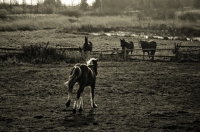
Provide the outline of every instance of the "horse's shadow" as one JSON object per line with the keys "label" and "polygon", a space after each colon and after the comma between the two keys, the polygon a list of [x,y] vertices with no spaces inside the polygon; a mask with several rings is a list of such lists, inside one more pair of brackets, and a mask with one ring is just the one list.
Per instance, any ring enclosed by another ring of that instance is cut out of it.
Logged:
{"label": "horse's shadow", "polygon": [[62,124],[66,129],[70,127],[80,127],[90,125],[91,123],[93,124],[97,124],[94,120],[94,115],[95,117],[94,110],[95,109],[91,109],[87,115],[81,113],[77,114],[73,114],[73,113],[65,117]]}

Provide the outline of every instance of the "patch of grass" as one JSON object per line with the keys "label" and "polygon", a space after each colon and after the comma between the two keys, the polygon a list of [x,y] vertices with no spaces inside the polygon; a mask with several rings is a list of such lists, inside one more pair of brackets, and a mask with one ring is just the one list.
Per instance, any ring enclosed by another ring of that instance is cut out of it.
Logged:
{"label": "patch of grass", "polygon": [[63,10],[57,13],[64,15],[65,16],[74,17],[78,17],[76,18],[81,17],[82,13],[81,14],[80,10],[72,10],[66,9],[68,10]]}
{"label": "patch of grass", "polygon": [[[169,30],[173,31],[167,33],[174,34],[174,31],[183,27],[188,27],[196,29],[200,28],[200,24],[197,22],[186,21],[182,21],[176,18],[172,19],[162,20],[154,20],[150,18],[144,18],[140,20],[137,16],[103,16],[83,16],[76,18],[78,17],[72,17],[60,15],[42,15],[44,16],[38,15],[30,15],[30,17],[26,16],[24,19],[22,16],[18,16],[22,19],[15,19],[12,21],[4,22],[0,22],[0,31],[15,31],[19,30],[24,31],[29,30],[27,31],[46,29],[57,29],[58,31],[65,32],[73,33],[74,32],[99,32],[104,31],[102,32],[117,31],[131,31],[136,32],[134,31],[140,30],[140,32],[145,32],[149,30],[159,31],[161,32],[164,30],[169,31]],[[197,35],[199,34],[194,34]]]}
{"label": "patch of grass", "polygon": [[44,63],[57,63],[63,61],[67,63],[74,63],[81,62],[82,58],[83,59],[79,52],[76,53],[68,51],[61,50],[57,50],[57,49],[52,47],[48,47],[48,45],[49,43],[45,44],[33,45],[28,46],[24,46],[22,47],[23,53],[21,57],[21,60],[29,63],[37,63],[35,64]]}
{"label": "patch of grass", "polygon": [[57,15],[53,16],[52,15],[48,16],[49,15],[39,16],[34,16],[30,15],[32,16],[24,16],[13,17],[12,15],[12,19],[14,19],[14,21],[3,23],[1,23],[0,27],[0,31],[16,31],[20,30],[25,31],[39,30],[44,29],[54,29],[59,28],[65,25],[66,23],[66,25],[70,24],[70,23],[67,18],[67,17]]}

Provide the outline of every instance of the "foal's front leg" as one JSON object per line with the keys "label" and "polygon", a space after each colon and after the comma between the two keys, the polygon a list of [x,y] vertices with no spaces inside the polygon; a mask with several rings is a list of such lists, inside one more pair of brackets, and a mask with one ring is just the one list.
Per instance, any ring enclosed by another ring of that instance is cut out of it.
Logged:
{"label": "foal's front leg", "polygon": [[97,106],[94,101],[94,93],[95,85],[91,86],[91,95],[90,93],[91,101],[91,107],[93,108],[97,108]]}

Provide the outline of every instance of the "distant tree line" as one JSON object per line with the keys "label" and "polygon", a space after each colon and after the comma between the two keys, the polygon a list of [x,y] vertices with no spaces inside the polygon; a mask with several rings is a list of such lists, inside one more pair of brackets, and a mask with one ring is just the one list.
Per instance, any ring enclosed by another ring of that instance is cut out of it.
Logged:
{"label": "distant tree line", "polygon": [[11,2],[9,4],[4,2],[2,3],[0,3],[0,10],[3,11],[1,10],[5,10],[10,14],[22,14],[31,13],[38,14],[36,13],[49,14],[56,13],[56,11],[61,9],[64,5],[63,6],[60,0],[45,0],[42,2],[39,0],[37,0],[37,4],[35,5],[32,4],[32,0],[31,0],[31,4],[30,5],[26,3],[26,0],[23,0],[22,3],[23,4],[19,4],[17,0],[14,0],[14,2],[9,1]]}
{"label": "distant tree line", "polygon": [[158,9],[175,9],[184,7],[189,6],[193,6],[196,8],[200,8],[200,1],[198,0],[95,0],[95,2],[93,4],[93,8],[101,8],[101,5],[103,9],[102,10],[122,11],[133,10],[141,10]]}
{"label": "distant tree line", "polygon": [[[89,11],[95,14],[115,15],[124,12],[134,11],[138,10],[142,10],[146,15],[150,15],[150,17],[164,19],[169,18],[173,18],[174,14],[169,12],[173,12],[173,10],[180,9],[184,7],[192,7],[199,8],[200,10],[200,4],[199,0],[95,0],[91,6],[88,5],[87,0],[81,0],[81,3],[77,6],[76,7],[76,11],[80,10],[81,10],[81,12],[85,11]],[[71,8],[73,7],[68,7],[62,4],[60,0],[37,0],[37,4],[33,6],[31,1],[31,5],[26,4],[26,0],[22,0],[22,4],[19,5],[18,1],[16,0],[10,0],[10,4],[4,2],[6,1],[4,0],[3,1],[0,5],[0,15],[5,14],[26,14],[24,13],[47,14],[57,13],[61,12],[66,15],[68,14],[67,12],[76,14],[76,12],[72,12],[71,10],[66,10],[66,8]],[[142,13],[138,15],[142,18]],[[162,10],[158,12],[155,11],[158,10]],[[79,12],[78,14],[80,14],[80,11]],[[162,17],[164,18],[159,18]]]}

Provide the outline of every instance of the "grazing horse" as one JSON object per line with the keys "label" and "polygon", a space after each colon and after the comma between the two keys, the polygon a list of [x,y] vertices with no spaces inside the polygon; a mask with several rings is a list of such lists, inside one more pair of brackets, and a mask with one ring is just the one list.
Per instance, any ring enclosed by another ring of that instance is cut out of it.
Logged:
{"label": "grazing horse", "polygon": [[84,51],[85,52],[90,51],[91,53],[93,45],[91,41],[88,41],[88,37],[85,36],[85,42],[82,47],[82,49],[79,45],[79,50],[80,52]]}
{"label": "grazing horse", "polygon": [[[143,59],[144,61],[144,56],[145,52],[147,52],[149,56],[149,51],[151,56],[152,54],[152,61],[154,59],[155,51],[156,51],[157,43],[154,41],[139,41],[138,45],[139,43],[139,47],[142,47],[143,53]],[[150,59],[150,56],[149,57]]]}
{"label": "grazing horse", "polygon": [[77,108],[80,112],[83,110],[83,99],[81,96],[82,92],[83,94],[84,89],[86,86],[90,86],[91,88],[91,95],[90,93],[91,100],[91,104],[92,108],[96,108],[97,106],[94,101],[94,92],[96,80],[96,77],[98,73],[97,70],[98,65],[97,63],[98,59],[94,58],[90,58],[90,60],[86,62],[88,63],[86,64],[76,64],[73,68],[69,76],[69,77],[68,81],[63,85],[68,89],[68,99],[66,103],[66,106],[69,107],[70,105],[71,100],[70,98],[72,93],[73,87],[76,82],[78,82],[79,86],[79,88],[77,92],[77,95],[76,100],[73,107],[73,113],[76,113]]}
{"label": "grazing horse", "polygon": [[134,45],[132,41],[128,42],[127,43],[124,39],[120,39],[120,41],[123,53],[124,53],[125,46],[128,50],[126,52],[128,55],[129,51],[131,51],[131,55],[132,54],[134,47]]}

